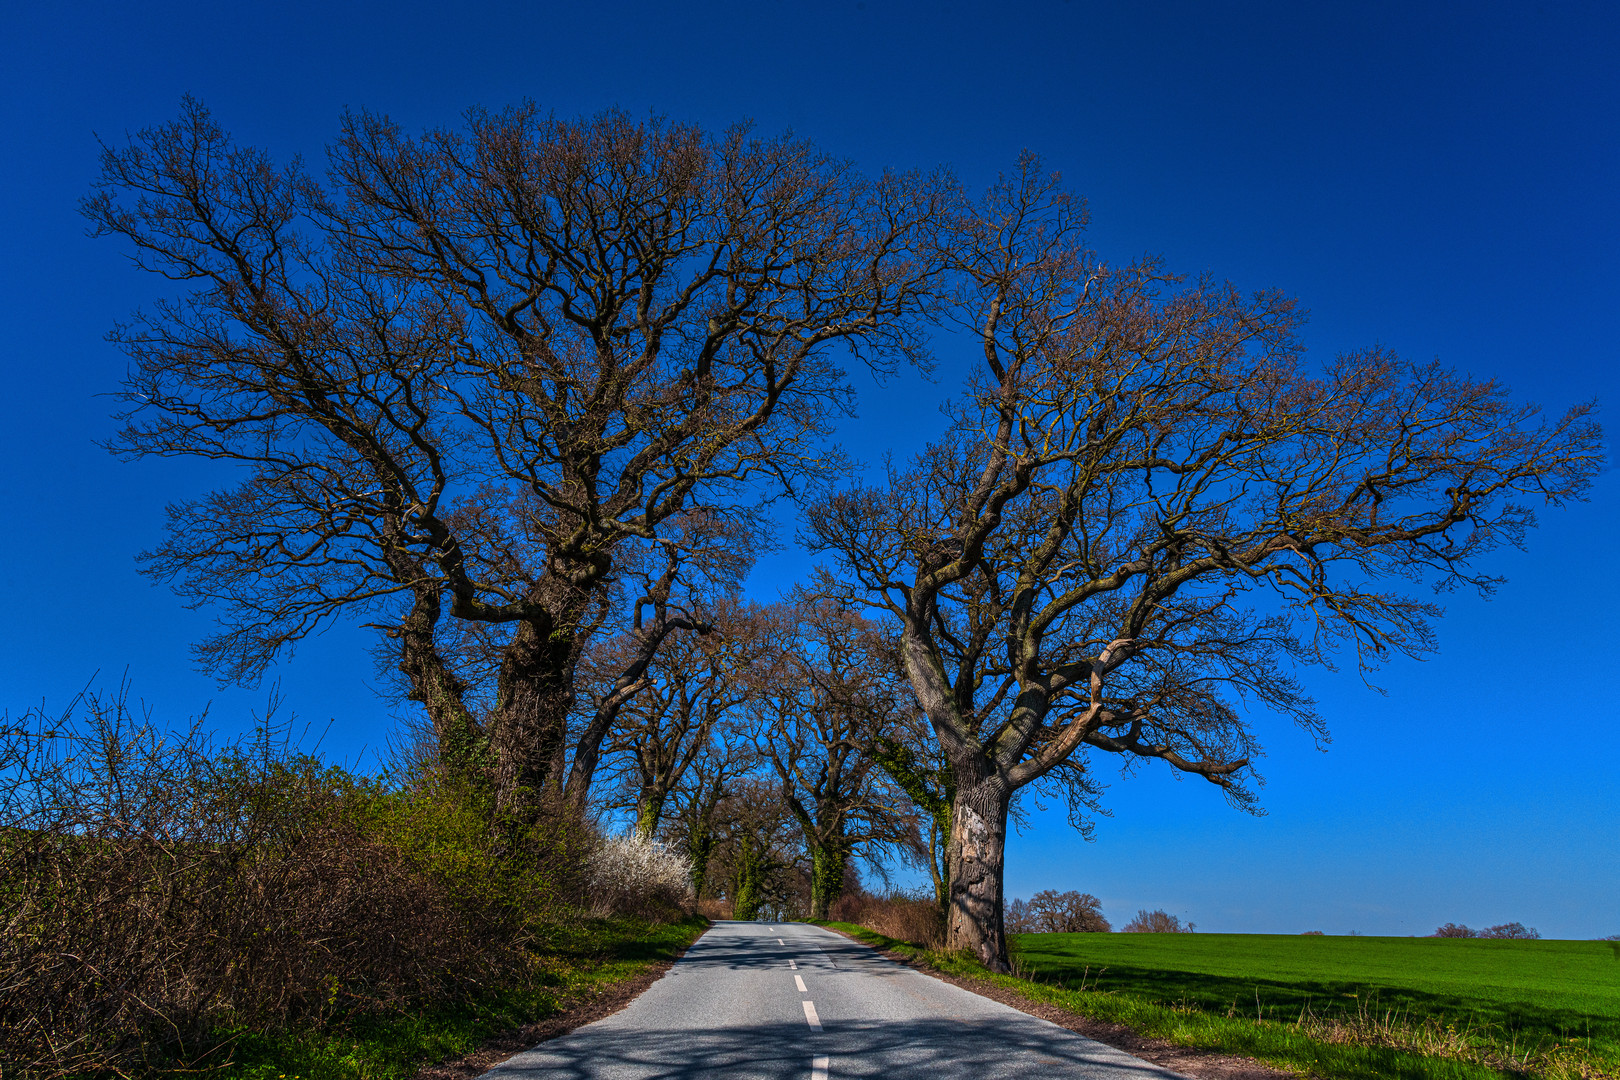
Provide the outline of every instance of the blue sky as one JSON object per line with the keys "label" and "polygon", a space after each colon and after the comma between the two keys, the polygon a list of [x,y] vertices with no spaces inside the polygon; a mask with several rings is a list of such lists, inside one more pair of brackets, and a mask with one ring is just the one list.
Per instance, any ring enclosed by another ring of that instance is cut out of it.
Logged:
{"label": "blue sky", "polygon": [[[1313,312],[1304,339],[1317,356],[1372,343],[1494,377],[1554,410],[1586,397],[1616,401],[1620,302],[1620,19],[1612,5],[1528,4],[1003,3],[766,0],[748,4],[9,4],[0,13],[0,102],[7,162],[0,174],[0,386],[0,586],[0,708],[58,707],[94,676],[113,683],[124,673],[160,717],[182,719],[207,707],[223,731],[240,730],[266,690],[219,689],[187,656],[211,620],[135,574],[134,554],[159,538],[164,504],[217,483],[219,473],[198,463],[118,463],[99,450],[125,359],[101,338],[113,322],[165,290],[127,268],[115,243],[89,241],[74,207],[95,173],[96,141],[172,118],[183,93],[197,94],[241,140],[317,161],[345,105],[385,111],[408,128],[452,122],[466,106],[531,99],[567,115],[617,106],[716,126],[751,117],[766,133],[790,129],[867,168],[949,166],[976,188],[1030,147],[1090,200],[1093,243],[1111,260],[1158,252],[1176,269],[1294,293]],[[1327,754],[1285,725],[1264,720],[1267,817],[1250,819],[1227,808],[1208,786],[1149,771],[1111,783],[1094,844],[1069,833],[1059,812],[1035,813],[1009,852],[1008,889],[1077,888],[1097,894],[1117,922],[1141,907],[1165,907],[1210,931],[1423,934],[1442,922],[1523,922],[1559,938],[1620,933],[1620,736],[1614,623],[1620,488],[1609,471],[1588,504],[1545,516],[1527,555],[1509,551],[1497,564],[1512,579],[1495,601],[1450,597],[1439,658],[1386,669],[1381,697],[1350,672],[1307,674],[1335,733]],[[326,732],[324,749],[355,761],[385,740],[391,721],[372,691],[365,637],[338,627],[277,669],[288,710]],[[940,425],[932,403],[953,389],[965,361],[945,347],[937,385],[906,377],[879,388],[861,377],[861,412],[840,435],[860,460],[911,452]],[[789,547],[763,560],[750,586],[767,599],[802,573],[806,556]]]}

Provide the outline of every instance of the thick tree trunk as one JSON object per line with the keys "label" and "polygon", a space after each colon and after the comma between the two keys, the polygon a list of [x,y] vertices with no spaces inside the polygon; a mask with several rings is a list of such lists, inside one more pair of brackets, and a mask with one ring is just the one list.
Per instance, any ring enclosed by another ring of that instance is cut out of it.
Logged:
{"label": "thick tree trunk", "polygon": [[659,825],[666,800],[666,792],[655,787],[643,790],[637,800],[637,817],[635,830],[638,837],[648,839],[654,835]]}
{"label": "thick tree trunk", "polygon": [[513,821],[538,821],[548,803],[560,804],[567,748],[567,721],[574,702],[573,678],[579,650],[577,636],[569,630],[548,628],[533,622],[522,622],[503,656],[499,674],[498,697],[488,726],[496,760],[496,812]]}
{"label": "thick tree trunk", "polygon": [[1003,921],[1003,875],[1009,798],[1002,785],[993,779],[959,789],[954,800],[949,860],[949,893],[946,948],[968,950],[992,971],[1010,972]]}
{"label": "thick tree trunk", "polygon": [[399,643],[398,668],[411,682],[410,698],[423,704],[436,735],[438,762],[453,775],[476,784],[488,783],[491,763],[486,733],[465,707],[466,684],[448,668],[436,647],[435,632],[442,611],[438,592],[426,589],[416,594],[412,608],[393,635]]}
{"label": "thick tree trunk", "polygon": [[810,851],[812,862],[811,885],[811,919],[821,921],[828,920],[831,907],[842,893],[849,852],[844,845],[835,842],[811,845]]}

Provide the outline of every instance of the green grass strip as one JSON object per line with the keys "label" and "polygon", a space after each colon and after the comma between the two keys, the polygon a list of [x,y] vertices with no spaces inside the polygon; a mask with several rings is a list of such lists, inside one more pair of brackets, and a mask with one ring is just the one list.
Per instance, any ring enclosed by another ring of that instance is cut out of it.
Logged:
{"label": "green grass strip", "polygon": [[1565,1047],[1526,1056],[1518,1066],[1497,1067],[1508,1047],[1474,1045],[1447,1033],[1443,1026],[1404,1027],[1398,1024],[1358,1031],[1339,1026],[1340,1038],[1377,1037],[1381,1043],[1428,1039],[1442,1043],[1442,1053],[1419,1052],[1407,1047],[1318,1038],[1311,1027],[1290,1019],[1259,1019],[1223,1002],[1220,1010],[1210,1009],[1190,997],[1171,1002],[1128,990],[1094,989],[994,974],[965,954],[922,949],[851,924],[828,923],[864,942],[908,956],[949,975],[986,980],[1035,1002],[1049,1004],[1179,1045],[1254,1058],[1277,1067],[1330,1080],[1499,1080],[1503,1077],[1534,1076],[1557,1080],[1609,1077],[1608,1064],[1581,1047]]}

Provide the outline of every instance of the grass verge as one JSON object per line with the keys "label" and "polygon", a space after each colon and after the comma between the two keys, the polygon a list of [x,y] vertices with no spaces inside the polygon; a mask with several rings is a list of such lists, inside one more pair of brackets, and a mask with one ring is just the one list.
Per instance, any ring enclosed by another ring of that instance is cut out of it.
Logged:
{"label": "grass verge", "polygon": [[658,963],[678,956],[709,924],[697,917],[661,926],[633,920],[592,920],[575,926],[555,927],[530,987],[495,989],[465,1002],[418,1014],[335,1016],[320,1026],[275,1033],[224,1031],[217,1033],[218,1051],[212,1056],[229,1076],[246,1080],[409,1080],[423,1067],[456,1058],[475,1050],[492,1036],[559,1015]]}
{"label": "grass verge", "polygon": [[1470,1028],[1363,1004],[1324,1015],[1305,1007],[1294,1018],[1245,1016],[1233,1004],[1223,1009],[1206,1008],[1191,996],[1171,1001],[1128,990],[1098,988],[1088,971],[1077,980],[1023,968],[1019,976],[996,975],[960,953],[923,949],[853,924],[829,923],[830,927],[952,977],[987,983],[1038,1004],[1049,1005],[1180,1046],[1251,1058],[1282,1069],[1327,1080],[1485,1080],[1525,1076],[1555,1080],[1613,1080],[1620,1072],[1607,1054],[1579,1042],[1524,1045],[1518,1037],[1496,1029]]}

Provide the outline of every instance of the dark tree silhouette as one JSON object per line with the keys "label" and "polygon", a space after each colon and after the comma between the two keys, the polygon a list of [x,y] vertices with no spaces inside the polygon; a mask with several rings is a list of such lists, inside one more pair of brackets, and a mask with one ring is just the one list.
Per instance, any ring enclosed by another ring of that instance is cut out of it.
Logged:
{"label": "dark tree silhouette", "polygon": [[[275,657],[336,617],[356,615],[388,637],[396,664],[432,720],[445,763],[491,782],[503,813],[531,818],[564,784],[575,669],[586,642],[609,617],[623,551],[679,542],[674,523],[694,513],[746,519],[759,485],[791,486],[826,467],[816,442],[850,392],[827,350],[839,343],[881,371],[918,356],[914,311],[936,272],[918,253],[927,246],[947,185],[906,175],[869,180],[804,143],[607,114],[583,121],[557,120],[531,107],[469,112],[465,126],[409,136],[380,115],[346,115],[324,180],[236,143],[190,99],[177,120],[103,152],[101,182],[83,205],[98,234],[124,238],[136,264],[185,286],[112,335],[134,362],[123,395],[127,425],[111,446],[119,454],[196,456],[239,464],[243,482],[171,508],[169,539],[145,556],[148,570],[220,615],[221,633],[199,646],[200,662],[225,679],[252,681]],[[468,679],[443,647],[447,622],[475,623],[497,653],[488,705],[474,708]]]}

